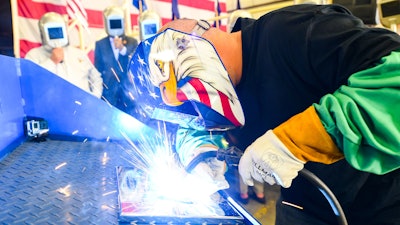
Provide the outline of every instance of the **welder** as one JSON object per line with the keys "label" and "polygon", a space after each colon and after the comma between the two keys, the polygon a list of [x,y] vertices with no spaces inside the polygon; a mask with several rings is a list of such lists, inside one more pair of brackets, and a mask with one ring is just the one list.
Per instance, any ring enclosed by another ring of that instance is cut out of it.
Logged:
{"label": "welder", "polygon": [[[266,14],[258,19],[239,19],[233,29],[233,33],[227,33],[209,26],[205,21],[177,20],[166,25],[158,35],[145,41],[140,45],[131,62],[131,72],[134,78],[132,92],[138,103],[138,114],[144,121],[159,120],[179,124],[176,140],[176,149],[183,164],[190,165],[192,160],[223,147],[222,139],[226,138],[230,144],[246,150],[239,164],[239,171],[246,184],[253,185],[253,179],[283,186],[282,195],[277,204],[277,224],[336,224],[336,219],[325,199],[311,185],[297,177],[298,172],[305,166],[328,184],[342,203],[350,224],[400,224],[400,193],[400,155],[399,151],[400,141],[400,52],[400,35],[385,29],[366,27],[359,18],[354,17],[347,9],[337,5],[311,5],[305,4],[283,8]],[[227,186],[223,178],[224,164],[212,157],[204,157],[203,161],[193,168],[217,180],[222,188]]]}
{"label": "welder", "polygon": [[[209,182],[214,182],[219,189],[224,189],[230,187],[224,176],[226,170],[224,161],[217,160],[216,153],[218,149],[228,147],[223,136],[225,131],[244,124],[244,115],[229,76],[213,46],[207,41],[201,38],[201,34],[192,35],[172,30],[167,30],[150,39],[146,40],[139,45],[133,57],[130,68],[133,84],[131,89],[126,91],[131,92],[137,104],[135,116],[148,124],[155,120],[160,120],[180,125],[176,135],[176,143],[175,147],[182,163],[189,171],[197,174]],[[195,28],[194,32],[201,32],[205,30],[201,26],[211,27],[206,21],[201,21]],[[214,73],[216,76],[207,76]]]}

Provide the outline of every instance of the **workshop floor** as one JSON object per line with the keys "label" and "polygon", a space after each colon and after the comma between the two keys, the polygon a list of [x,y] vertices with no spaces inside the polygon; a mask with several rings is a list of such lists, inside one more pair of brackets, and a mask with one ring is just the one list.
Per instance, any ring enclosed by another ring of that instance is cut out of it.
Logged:
{"label": "workshop floor", "polygon": [[255,218],[263,225],[274,225],[275,223],[275,205],[280,192],[279,186],[273,186],[265,185],[266,204],[261,204],[251,199],[247,205],[244,205],[244,209],[245,207],[249,213],[250,212],[253,216]]}
{"label": "workshop floor", "polygon": [[[44,142],[26,142],[5,157],[0,160],[0,224],[118,224],[118,200],[116,170],[116,166],[131,166],[129,155],[123,150],[127,147],[111,142],[95,142],[89,141],[75,142],[52,140],[48,140]],[[279,187],[266,185],[266,195],[267,203],[263,205],[251,199],[248,205],[243,205],[262,225],[273,225],[275,220],[275,203],[279,193]]]}
{"label": "workshop floor", "polygon": [[[243,204],[238,201],[249,213],[263,225],[275,225],[275,205],[280,193],[280,187],[276,185],[270,186],[272,185],[264,184],[264,190],[266,201],[265,205],[260,203],[250,197],[248,204]],[[228,193],[233,197],[237,199],[239,191],[239,184],[237,183],[237,179],[228,179],[230,186]],[[237,171],[232,174],[228,172],[227,174],[230,176],[238,176]],[[252,190],[249,188],[249,192]]]}

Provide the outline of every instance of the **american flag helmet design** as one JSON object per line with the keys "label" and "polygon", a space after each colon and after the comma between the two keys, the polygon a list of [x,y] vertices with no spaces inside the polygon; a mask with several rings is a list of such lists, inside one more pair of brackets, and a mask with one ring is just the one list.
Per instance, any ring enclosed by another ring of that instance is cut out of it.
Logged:
{"label": "american flag helmet design", "polygon": [[160,120],[174,123],[199,130],[226,130],[244,125],[244,117],[241,105],[228,74],[212,44],[200,37],[171,29],[166,30],[140,43],[132,57],[129,67],[129,84],[125,86],[127,93],[135,103],[134,116],[143,122],[147,123],[152,120]]}

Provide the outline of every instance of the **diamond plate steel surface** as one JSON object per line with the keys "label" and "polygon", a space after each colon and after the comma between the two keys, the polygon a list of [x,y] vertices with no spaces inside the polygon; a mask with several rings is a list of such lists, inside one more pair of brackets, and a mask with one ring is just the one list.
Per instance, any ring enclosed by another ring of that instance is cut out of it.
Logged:
{"label": "diamond plate steel surface", "polygon": [[118,224],[118,205],[117,180],[115,170],[116,166],[126,166],[131,164],[125,159],[129,159],[126,148],[123,144],[110,142],[76,142],[52,140],[48,140],[44,142],[26,142],[0,161],[0,224]]}

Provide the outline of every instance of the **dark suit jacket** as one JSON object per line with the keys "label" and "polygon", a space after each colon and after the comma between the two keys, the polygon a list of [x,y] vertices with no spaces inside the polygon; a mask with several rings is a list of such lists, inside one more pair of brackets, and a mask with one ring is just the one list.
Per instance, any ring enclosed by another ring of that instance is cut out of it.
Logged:
{"label": "dark suit jacket", "polygon": [[103,92],[102,97],[111,104],[116,107],[121,109],[124,105],[122,85],[127,78],[127,72],[128,66],[130,59],[138,44],[137,40],[131,37],[124,36],[123,39],[125,43],[124,44],[127,49],[126,55],[119,55],[118,60],[115,59],[112,48],[110,43],[109,36],[97,41],[95,45],[94,65],[102,75],[103,81]]}

